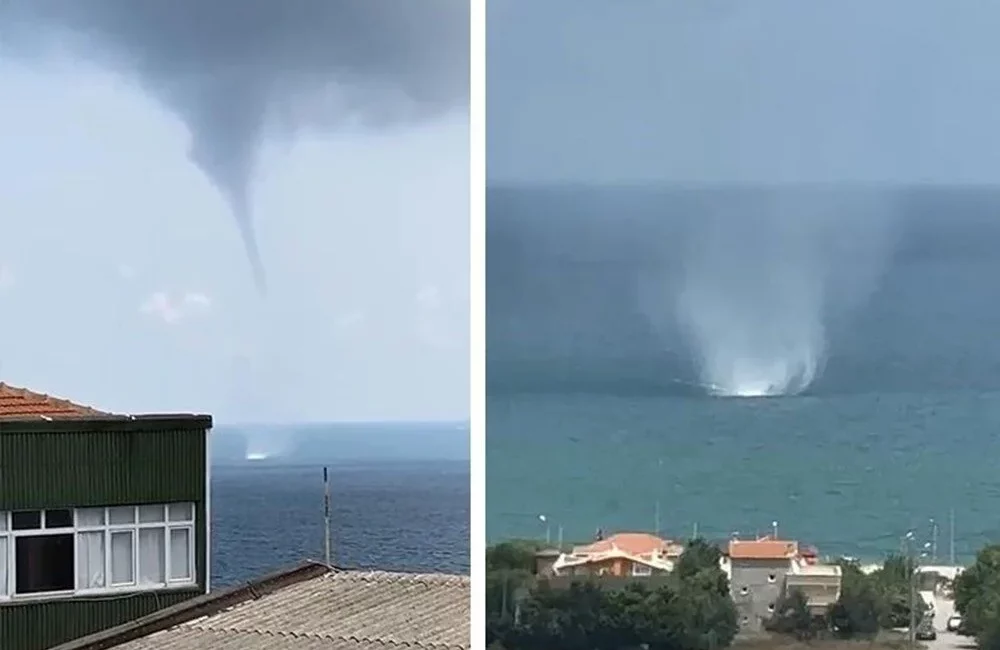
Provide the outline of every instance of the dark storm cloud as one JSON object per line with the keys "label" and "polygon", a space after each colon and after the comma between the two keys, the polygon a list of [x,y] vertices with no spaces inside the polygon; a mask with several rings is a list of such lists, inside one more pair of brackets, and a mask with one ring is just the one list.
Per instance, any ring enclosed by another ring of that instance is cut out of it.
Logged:
{"label": "dark storm cloud", "polygon": [[85,57],[128,78],[184,120],[192,136],[191,158],[226,197],[238,222],[259,287],[263,289],[264,275],[254,236],[248,196],[258,145],[271,129],[334,128],[348,119],[379,125],[428,117],[468,102],[469,0],[422,0],[409,2],[386,0],[6,0],[0,3],[0,54],[32,60],[55,53]]}

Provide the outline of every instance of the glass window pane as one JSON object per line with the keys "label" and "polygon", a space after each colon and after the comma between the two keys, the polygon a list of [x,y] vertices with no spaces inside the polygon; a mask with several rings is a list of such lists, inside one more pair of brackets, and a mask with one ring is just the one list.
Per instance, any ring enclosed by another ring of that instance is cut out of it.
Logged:
{"label": "glass window pane", "polygon": [[8,538],[5,536],[0,536],[0,596],[4,596],[8,595],[8,567],[9,545]]}
{"label": "glass window pane", "polygon": [[139,530],[139,584],[161,584],[165,582],[165,561],[166,557],[165,540],[165,530],[161,528],[148,528]]}
{"label": "glass window pane", "polygon": [[70,509],[53,509],[45,511],[45,527],[50,529],[55,528],[69,528],[73,527],[73,511]]}
{"label": "glass window pane", "polygon": [[164,510],[164,506],[160,505],[146,506],[139,506],[139,523],[150,523],[163,522],[165,521]]}
{"label": "glass window pane", "polygon": [[105,512],[104,508],[83,508],[76,511],[77,517],[77,526],[82,527],[90,527],[103,526],[105,522]]}
{"label": "glass window pane", "polygon": [[113,525],[118,524],[128,524],[135,523],[135,508],[131,506],[126,507],[113,507],[108,509],[109,519],[109,523]]}
{"label": "glass window pane", "polygon": [[18,511],[12,513],[12,517],[11,526],[12,530],[32,530],[41,528],[41,511],[36,510],[34,511]]}
{"label": "glass window pane", "polygon": [[105,533],[100,531],[82,532],[77,534],[77,586],[81,589],[100,588],[105,586]]}
{"label": "glass window pane", "polygon": [[15,538],[15,594],[25,594],[64,591],[73,591],[75,583],[75,571],[74,534],[23,536]]}
{"label": "glass window pane", "polygon": [[169,505],[169,521],[173,522],[186,521],[193,521],[194,517],[194,511],[193,504],[189,503],[176,503]]}
{"label": "glass window pane", "polygon": [[7,532],[7,512],[0,511],[0,532]]}
{"label": "glass window pane", "polygon": [[191,564],[191,532],[188,528],[170,529],[170,580],[177,580],[192,579],[193,575]]}
{"label": "glass window pane", "polygon": [[134,584],[133,559],[133,533],[129,531],[117,531],[111,533],[111,585]]}

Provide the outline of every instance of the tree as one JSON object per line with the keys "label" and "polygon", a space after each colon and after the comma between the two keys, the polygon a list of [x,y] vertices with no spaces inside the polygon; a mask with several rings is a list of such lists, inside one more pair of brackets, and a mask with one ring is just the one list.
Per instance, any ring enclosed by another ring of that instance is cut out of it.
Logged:
{"label": "tree", "polygon": [[[674,638],[679,639],[680,648],[707,650],[727,646],[731,643],[738,629],[737,612],[729,592],[729,580],[720,567],[721,551],[716,547],[699,538],[690,541],[676,564],[672,573],[673,599],[670,612],[680,631]],[[667,591],[660,591],[657,596],[664,598],[671,594]]]}
{"label": "tree", "polygon": [[674,568],[673,574],[678,580],[699,585],[701,589],[713,590],[728,597],[729,591],[729,585],[727,576],[721,569],[720,565],[721,553],[720,549],[700,538],[696,538],[690,541],[678,560]]}
{"label": "tree", "polygon": [[917,594],[911,594],[913,576],[915,567],[909,559],[901,555],[890,555],[879,570],[875,571],[870,577],[879,601],[880,626],[884,628],[908,627],[910,623],[910,608],[911,598],[915,607],[919,608],[916,620],[919,621],[925,607]]}
{"label": "tree", "polygon": [[829,616],[831,626],[836,634],[844,638],[872,638],[878,633],[879,627],[881,605],[878,592],[871,578],[863,573],[855,562],[843,561],[839,563],[842,573],[841,592],[838,600],[831,609]]}
{"label": "tree", "polygon": [[554,589],[547,580],[541,580],[521,604],[519,621],[501,641],[506,647],[528,650],[619,650],[643,647],[649,650],[716,650],[730,645],[737,631],[736,611],[727,590],[720,591],[713,571],[722,573],[718,565],[698,570],[685,579],[673,575],[653,589],[645,580],[633,580],[617,590],[597,581],[575,582],[567,589]]}
{"label": "tree", "polygon": [[981,648],[1000,648],[1000,545],[991,545],[980,550],[973,565],[961,574],[955,582],[955,604],[957,611],[963,616],[963,626],[976,636]]}
{"label": "tree", "polygon": [[513,643],[504,642],[505,646],[528,650],[617,650],[616,629],[622,622],[617,612],[613,611],[614,600],[608,598],[603,589],[594,581],[573,582],[567,589],[554,589],[547,580],[541,580],[521,605],[520,619],[510,635]]}
{"label": "tree", "polygon": [[535,554],[539,548],[538,542],[526,541],[508,541],[489,547],[486,552],[486,629],[487,645],[506,637],[513,625],[513,616],[515,609],[515,601],[518,594],[530,587],[534,578]]}
{"label": "tree", "polygon": [[768,630],[781,634],[793,635],[800,640],[810,640],[816,637],[825,625],[825,621],[817,621],[810,611],[807,598],[801,590],[793,589],[780,600],[776,607],[775,611],[767,625]]}

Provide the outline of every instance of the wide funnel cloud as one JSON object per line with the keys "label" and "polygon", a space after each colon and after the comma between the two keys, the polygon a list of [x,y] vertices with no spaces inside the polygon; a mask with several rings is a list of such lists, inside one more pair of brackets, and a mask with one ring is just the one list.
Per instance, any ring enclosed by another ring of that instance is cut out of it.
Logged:
{"label": "wide funnel cloud", "polygon": [[469,70],[469,3],[465,0],[421,0],[403,3],[390,0],[5,0],[0,3],[0,54],[34,60],[54,54],[82,57],[130,79],[185,121],[192,138],[191,158],[219,190],[231,208],[243,238],[258,287],[264,289],[264,270],[255,239],[249,196],[259,144],[270,134],[311,128],[332,129],[352,120],[376,126],[429,117],[467,103]]}

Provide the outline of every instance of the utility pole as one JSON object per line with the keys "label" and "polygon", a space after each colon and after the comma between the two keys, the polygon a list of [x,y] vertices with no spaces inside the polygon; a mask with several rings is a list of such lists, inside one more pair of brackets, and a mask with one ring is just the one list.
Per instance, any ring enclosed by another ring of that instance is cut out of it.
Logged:
{"label": "utility pole", "polygon": [[906,549],[908,576],[908,602],[909,614],[908,637],[908,647],[912,650],[915,645],[915,630],[916,620],[914,602],[914,580],[916,573],[914,569],[914,557],[912,543],[913,534],[911,530],[904,537],[904,541]]}
{"label": "utility pole", "polygon": [[951,508],[950,513],[950,565],[954,567],[956,563],[955,554],[955,525],[954,508]]}
{"label": "utility pole", "polygon": [[931,551],[932,553],[932,561],[935,565],[937,563],[938,551],[938,528],[936,520],[932,518],[930,521],[932,530],[932,542],[931,540],[932,547]]}

